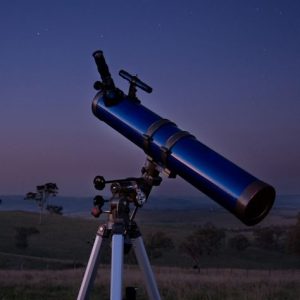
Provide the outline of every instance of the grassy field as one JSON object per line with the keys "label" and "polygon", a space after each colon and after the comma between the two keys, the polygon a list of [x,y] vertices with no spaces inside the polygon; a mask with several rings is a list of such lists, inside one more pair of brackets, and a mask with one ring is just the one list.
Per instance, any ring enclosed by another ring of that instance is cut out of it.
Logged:
{"label": "grassy field", "polygon": [[[266,300],[299,299],[300,295],[300,271],[267,271],[251,270],[251,271],[228,269],[204,269],[199,273],[192,270],[188,270],[179,268],[155,267],[154,269],[162,298],[166,300],[192,300],[201,299],[222,300],[226,299],[237,300],[245,299],[250,300]],[[57,299],[76,299],[80,285],[84,270],[82,269],[74,270],[52,271],[0,271],[0,280],[1,284],[0,295],[0,299],[16,299],[21,300],[30,299],[35,300],[43,298],[44,300]],[[109,271],[107,267],[101,266],[98,273],[92,293],[91,299],[108,299],[109,287]],[[137,300],[147,299],[143,281],[142,281],[140,272],[134,267],[125,266],[124,284],[138,287]]]}
{"label": "grassy field", "polygon": [[[44,216],[43,223],[39,225],[39,215],[34,213],[14,212],[0,212],[0,225],[2,229],[0,236],[0,252],[17,254],[25,256],[29,256],[64,260],[71,261],[80,261],[89,256],[90,248],[99,224],[93,220],[89,220],[77,218],[68,218],[57,215],[50,215]],[[16,227],[36,228],[40,234],[31,235],[28,239],[29,246],[25,249],[20,249],[15,246]]]}
{"label": "grassy field", "polygon": [[[39,217],[37,213],[19,212],[0,212],[0,265],[0,269],[17,269],[38,268],[42,269],[49,268],[55,269],[68,268],[75,266],[79,267],[85,265],[89,257],[95,235],[99,226],[104,220],[67,217],[56,215],[50,215],[44,216],[43,223],[39,226]],[[142,212],[138,216],[139,222],[145,241],[147,241],[148,234],[159,231],[163,232],[173,240],[175,246],[160,257],[153,259],[152,263],[156,265],[187,267],[192,267],[192,261],[179,250],[180,244],[195,228],[209,219],[203,212],[179,212],[159,212],[155,214],[151,212]],[[232,268],[273,269],[300,269],[300,259],[284,251],[272,251],[250,247],[240,254],[228,248],[222,249],[218,255],[204,256],[201,264],[202,268]],[[227,226],[226,233],[228,237],[232,236],[236,230],[245,231],[245,234],[251,236],[251,231],[233,218],[227,220],[228,217],[221,213],[216,215],[215,221]],[[36,228],[40,233],[28,237],[28,247],[21,249],[16,246],[16,227]]]}
{"label": "grassy field", "polygon": [[[192,268],[192,261],[179,251],[179,245],[195,228],[211,219],[207,213],[191,211],[183,212],[158,212],[144,211],[138,215],[139,223],[146,241],[149,233],[161,230],[174,240],[174,248],[169,250],[160,257],[152,260],[160,289],[163,299],[193,299],[300,299],[300,258],[281,251],[269,251],[251,247],[242,253],[238,253],[228,249],[223,249],[218,255],[204,256],[201,265],[200,273]],[[95,234],[99,225],[105,221],[93,219],[87,219],[54,215],[44,216],[43,223],[39,226],[39,215],[35,213],[13,212],[0,212],[0,300],[13,299],[72,299],[76,298],[86,263],[89,257]],[[102,265],[95,283],[92,299],[108,299],[109,285],[109,265]],[[136,266],[126,264],[125,269],[125,285],[138,286],[138,300],[147,299],[141,276]],[[226,235],[231,236],[236,230],[243,231],[251,235],[251,231],[230,216],[216,213],[214,223],[221,227],[226,227]],[[40,232],[28,237],[28,248],[21,249],[16,246],[16,229],[21,227],[35,228]],[[281,218],[285,227],[288,221],[292,225],[295,218],[287,218],[280,216],[273,216],[277,223]]]}

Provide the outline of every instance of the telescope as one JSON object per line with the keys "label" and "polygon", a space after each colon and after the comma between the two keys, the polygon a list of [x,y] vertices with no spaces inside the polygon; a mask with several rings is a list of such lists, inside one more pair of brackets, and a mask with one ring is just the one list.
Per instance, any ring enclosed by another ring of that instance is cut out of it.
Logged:
{"label": "telescope", "polygon": [[180,129],[175,123],[160,116],[143,105],[136,95],[137,87],[148,93],[152,93],[152,88],[136,77],[121,69],[119,75],[130,83],[128,95],[116,87],[111,76],[102,51],[97,51],[93,54],[102,82],[98,81],[93,85],[98,91],[92,103],[92,111],[97,118],[104,122],[143,150],[150,159],[167,173],[171,177],[179,176],[232,213],[246,225],[254,225],[261,221],[269,212],[274,202],[275,196],[275,189],[270,185],[260,180],[202,143],[194,136],[188,132]]}
{"label": "telescope", "polygon": [[[138,88],[148,93],[152,93],[152,88],[137,77],[123,70],[119,71],[120,76],[129,82],[129,90],[127,94],[116,87],[111,76],[102,51],[95,51],[93,55],[102,81],[95,81],[94,88],[98,91],[92,103],[92,111],[97,118],[104,122],[131,141],[146,153],[147,159],[142,171],[142,177],[131,177],[123,179],[105,180],[103,176],[96,176],[93,183],[96,190],[103,190],[107,183],[111,184],[112,196],[108,201],[98,194],[94,199],[93,204],[92,215],[97,218],[103,213],[108,215],[107,222],[99,227],[96,236],[78,295],[77,300],[87,300],[96,274],[102,248],[111,240],[111,267],[110,300],[123,300],[122,293],[123,267],[123,255],[128,253],[132,247],[145,281],[148,297],[152,300],[161,300],[160,295],[140,231],[134,219],[139,208],[145,204],[153,186],[159,186],[162,180],[159,175],[162,170],[171,178],[179,176],[228,210],[247,225],[254,225],[261,221],[268,213],[272,206],[275,198],[275,191],[273,187],[250,174],[200,142],[190,133],[182,130],[173,122],[160,116],[142,105],[136,94]],[[125,300],[136,300],[136,292],[134,287],[127,287]],[[109,210],[102,210],[105,202],[109,203]],[[134,207],[133,212],[130,207]]]}

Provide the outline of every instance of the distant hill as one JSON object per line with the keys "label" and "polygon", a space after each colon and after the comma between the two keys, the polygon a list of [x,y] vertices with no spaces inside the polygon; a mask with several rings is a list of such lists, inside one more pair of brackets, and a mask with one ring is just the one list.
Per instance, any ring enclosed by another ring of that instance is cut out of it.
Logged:
{"label": "distant hill", "polygon": [[276,199],[274,205],[275,208],[295,209],[300,209],[300,195],[279,195]]}
{"label": "distant hill", "polygon": [[[150,196],[147,203],[144,205],[143,210],[206,210],[210,211],[219,210],[224,210],[218,204],[204,195],[199,197],[192,196],[182,197],[171,197],[173,196],[166,197]],[[63,206],[63,214],[88,214],[89,216],[93,203],[93,197],[65,197],[57,196],[50,199],[49,203],[52,205],[58,205]],[[38,207],[34,200],[24,200],[24,197],[19,195],[15,196],[10,196],[0,195],[0,199],[2,199],[2,203],[0,205],[0,211],[10,211],[14,210],[29,211],[37,211]],[[274,209],[278,211],[280,209],[296,211],[300,209],[300,195],[281,195],[276,198]]]}

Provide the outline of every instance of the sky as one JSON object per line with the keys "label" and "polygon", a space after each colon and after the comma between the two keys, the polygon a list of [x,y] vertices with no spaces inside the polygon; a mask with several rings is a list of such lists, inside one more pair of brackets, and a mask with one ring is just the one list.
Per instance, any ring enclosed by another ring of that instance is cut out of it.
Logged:
{"label": "sky", "polygon": [[[91,54],[98,49],[102,49],[116,85],[126,92],[129,84],[118,76],[118,70],[124,69],[140,78],[153,88],[153,93],[149,95],[139,90],[138,95],[144,105],[158,114],[175,122],[179,127],[192,133],[202,142],[259,178],[275,186],[278,194],[300,194],[300,2],[296,0],[262,0],[258,1],[234,0],[198,0],[182,1],[134,0],[122,1],[62,0],[40,1],[0,0],[0,195],[17,194],[21,195],[48,181],[57,183],[61,195],[86,196],[96,194],[92,182],[94,176],[100,174],[108,179],[139,175],[146,155],[128,140],[94,117],[91,111],[91,103],[94,96],[93,84],[99,77]],[[155,194],[188,196],[199,195],[198,191],[180,178],[170,180],[165,177],[161,187],[156,188]]]}

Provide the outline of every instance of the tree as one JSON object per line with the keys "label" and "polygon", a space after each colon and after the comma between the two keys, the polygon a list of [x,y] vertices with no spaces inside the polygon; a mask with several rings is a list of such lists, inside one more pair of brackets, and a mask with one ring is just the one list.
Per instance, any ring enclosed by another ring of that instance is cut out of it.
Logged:
{"label": "tree", "polygon": [[47,184],[37,186],[36,188],[36,192],[28,192],[25,197],[24,199],[27,200],[35,200],[40,208],[40,217],[39,224],[43,223],[42,222],[42,215],[44,210],[44,206],[49,204],[48,203],[48,198],[51,196],[55,197],[56,196],[58,192],[58,188],[56,184],[54,183],[45,183]]}
{"label": "tree", "polygon": [[292,253],[297,254],[295,255],[300,255],[300,212],[299,214],[298,212],[296,225],[291,228],[288,233],[288,250]]}
{"label": "tree", "polygon": [[254,230],[253,235],[254,233],[255,244],[256,242],[257,246],[263,249],[270,250],[278,249],[280,246],[280,239],[284,232],[283,228],[279,226],[270,226],[268,227],[258,228]]}
{"label": "tree", "polygon": [[225,233],[223,229],[216,228],[213,224],[208,223],[201,227],[200,227],[187,237],[180,247],[183,252],[191,258],[194,261],[196,269],[197,267],[200,271],[200,263],[202,255],[208,255],[217,254],[221,248],[224,242],[225,238]]}
{"label": "tree", "polygon": [[150,258],[158,258],[162,256],[164,250],[169,250],[173,248],[174,248],[174,244],[171,238],[167,236],[164,232],[158,231],[157,232],[151,233],[147,235],[146,240],[146,246],[148,254]]}
{"label": "tree", "polygon": [[237,235],[236,235],[230,239],[229,240],[229,244],[230,248],[234,249],[240,252],[244,251],[244,250],[250,246],[250,242],[248,238],[244,235],[243,234],[239,234]]}

